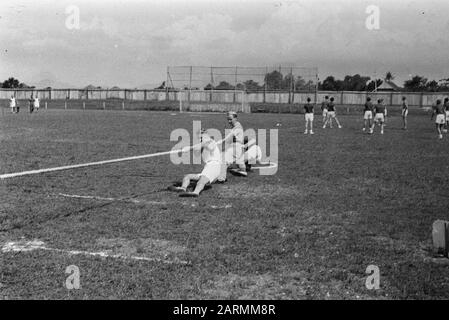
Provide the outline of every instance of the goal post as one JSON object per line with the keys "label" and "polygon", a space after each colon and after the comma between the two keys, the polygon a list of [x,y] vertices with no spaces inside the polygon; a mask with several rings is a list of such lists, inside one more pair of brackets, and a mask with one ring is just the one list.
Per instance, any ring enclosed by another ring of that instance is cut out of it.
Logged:
{"label": "goal post", "polygon": [[177,99],[179,103],[179,112],[223,112],[234,111],[240,113],[249,113],[251,112],[246,92],[242,90],[191,90],[187,89],[177,91]]}

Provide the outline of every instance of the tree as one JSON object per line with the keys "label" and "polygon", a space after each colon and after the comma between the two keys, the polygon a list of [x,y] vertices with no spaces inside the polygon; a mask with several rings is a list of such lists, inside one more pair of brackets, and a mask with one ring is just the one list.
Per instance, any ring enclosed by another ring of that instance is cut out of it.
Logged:
{"label": "tree", "polygon": [[424,91],[426,90],[427,78],[417,75],[416,75],[411,79],[404,82],[404,89],[411,92]]}
{"label": "tree", "polygon": [[385,76],[385,80],[388,82],[392,81],[392,79],[393,81],[395,77],[393,75],[390,71],[388,71]]}
{"label": "tree", "polygon": [[234,88],[234,86],[225,81],[221,81],[215,88],[215,89],[220,90],[233,90]]}
{"label": "tree", "polygon": [[436,92],[440,91],[440,87],[437,81],[433,80],[432,81],[428,81],[425,85],[426,87],[426,91],[432,92]]}
{"label": "tree", "polygon": [[266,84],[268,89],[270,89],[277,90],[282,89],[283,83],[283,75],[279,71],[275,70],[271,72],[266,74],[264,80]]}
{"label": "tree", "polygon": [[246,90],[251,90],[255,91],[263,89],[263,86],[261,86],[256,82],[253,80],[246,80],[244,83],[244,88],[245,86]]}
{"label": "tree", "polygon": [[340,80],[336,80],[334,76],[329,76],[319,85],[319,89],[321,90],[330,91],[338,91],[342,90],[343,86],[343,82]]}
{"label": "tree", "polygon": [[20,84],[19,80],[16,79],[12,77],[10,77],[2,83],[2,88],[20,88]]}
{"label": "tree", "polygon": [[370,79],[370,77],[365,76],[361,76],[358,74],[351,76],[349,75],[345,76],[344,80],[343,81],[343,90],[348,91],[363,91],[367,90],[367,84]]}
{"label": "tree", "polygon": [[369,81],[366,87],[366,91],[373,91],[380,86],[383,82],[384,81],[380,79],[377,79]]}

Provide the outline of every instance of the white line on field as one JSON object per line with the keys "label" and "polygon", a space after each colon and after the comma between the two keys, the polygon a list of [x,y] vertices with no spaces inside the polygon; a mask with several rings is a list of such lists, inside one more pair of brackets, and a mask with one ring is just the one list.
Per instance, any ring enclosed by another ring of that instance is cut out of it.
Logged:
{"label": "white line on field", "polygon": [[42,250],[62,253],[70,255],[80,255],[95,256],[105,258],[110,258],[128,260],[134,260],[152,262],[157,262],[167,264],[181,264],[186,265],[191,263],[187,261],[176,258],[172,260],[156,258],[152,258],[143,256],[127,256],[119,254],[111,254],[107,252],[103,251],[95,252],[75,250],[68,250],[52,248],[46,247],[44,242],[37,240],[31,241],[12,241],[5,243],[1,249],[3,253],[14,252],[29,252],[35,250]]}
{"label": "white line on field", "polygon": [[130,199],[112,198],[95,196],[79,195],[60,193],[57,195],[59,196],[71,198],[86,199],[94,200],[107,201],[120,201],[133,203],[138,204],[142,204],[160,205],[164,205],[167,203],[165,202],[153,201]]}

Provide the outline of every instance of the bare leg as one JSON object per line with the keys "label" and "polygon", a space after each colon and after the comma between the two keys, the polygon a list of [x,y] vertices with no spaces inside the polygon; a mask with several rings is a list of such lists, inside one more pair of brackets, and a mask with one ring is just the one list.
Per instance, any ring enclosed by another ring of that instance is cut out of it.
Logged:
{"label": "bare leg", "polygon": [[337,117],[335,117],[335,120],[339,128],[341,127],[341,126],[340,122],[339,122]]}
{"label": "bare leg", "polygon": [[182,188],[185,190],[187,190],[187,189],[190,184],[191,180],[196,181],[199,179],[197,174],[186,174],[188,175],[184,176],[182,184]]}
{"label": "bare leg", "polygon": [[198,195],[199,195],[202,190],[204,189],[205,185],[209,183],[210,182],[209,179],[204,176],[201,176],[197,183],[197,184],[194,191],[192,191]]}

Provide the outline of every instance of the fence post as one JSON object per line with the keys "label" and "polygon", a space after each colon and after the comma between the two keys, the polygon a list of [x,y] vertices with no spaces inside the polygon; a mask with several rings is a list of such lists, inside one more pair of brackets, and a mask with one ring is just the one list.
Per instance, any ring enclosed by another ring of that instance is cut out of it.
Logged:
{"label": "fence post", "polygon": [[45,103],[45,108],[47,111],[47,100]]}
{"label": "fence post", "polygon": [[103,101],[103,110],[106,110],[105,103],[105,101]]}
{"label": "fence post", "polygon": [[64,104],[64,109],[67,109],[67,101],[65,101]]}
{"label": "fence post", "polygon": [[420,107],[422,108],[423,107],[424,93],[425,92],[421,92],[420,101]]}
{"label": "fence post", "polygon": [[87,109],[86,108],[84,100],[83,103],[83,110]]}

